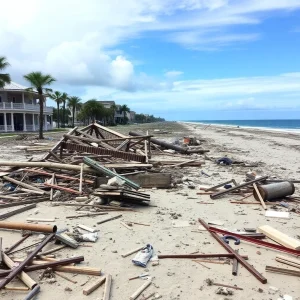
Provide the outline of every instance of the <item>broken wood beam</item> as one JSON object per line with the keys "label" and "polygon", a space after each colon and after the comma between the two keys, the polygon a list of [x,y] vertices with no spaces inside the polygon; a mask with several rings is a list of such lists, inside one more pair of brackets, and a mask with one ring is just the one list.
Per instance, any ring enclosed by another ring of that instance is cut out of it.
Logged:
{"label": "broken wood beam", "polygon": [[138,298],[138,296],[152,284],[151,280],[147,280],[144,284],[137,289],[130,297],[129,299],[132,300],[134,300]]}
{"label": "broken wood beam", "polygon": [[109,300],[110,298],[110,294],[112,282],[112,276],[109,274],[106,275],[105,285],[103,297],[103,300]]}
{"label": "broken wood beam", "polygon": [[38,191],[44,194],[45,194],[45,191],[42,190],[38,188],[33,186],[17,180],[7,176],[2,176],[2,177],[4,180],[9,181],[15,184],[23,187],[29,189]]}
{"label": "broken wood beam", "polygon": [[209,226],[203,220],[199,218],[198,220],[202,226],[204,226],[210,233],[228,253],[233,254],[238,261],[253,275],[262,283],[264,284],[267,283],[267,279],[252,266],[240,255],[233,250],[230,246],[219,237],[219,235],[214,232],[210,230]]}
{"label": "broken wood beam", "polygon": [[0,215],[0,220],[3,220],[15,215],[23,212],[36,207],[36,204],[31,204],[26,206],[25,206],[21,208],[14,210],[10,212],[5,213]]}
{"label": "broken wood beam", "polygon": [[267,210],[267,207],[258,189],[256,184],[254,182],[253,184],[254,190],[256,191],[257,197],[258,197],[261,204],[264,209]]}
{"label": "broken wood beam", "polygon": [[215,199],[220,197],[231,192],[239,189],[246,186],[252,185],[252,184],[257,182],[266,180],[268,177],[269,176],[265,176],[258,178],[248,182],[243,183],[237,186],[235,186],[226,190],[215,193],[211,195],[210,196],[211,199]]}

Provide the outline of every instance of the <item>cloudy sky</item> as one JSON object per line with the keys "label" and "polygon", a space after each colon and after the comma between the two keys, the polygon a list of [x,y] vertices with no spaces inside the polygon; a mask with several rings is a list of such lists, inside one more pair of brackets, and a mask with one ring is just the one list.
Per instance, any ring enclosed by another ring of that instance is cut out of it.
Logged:
{"label": "cloudy sky", "polygon": [[15,82],[26,85],[22,75],[32,71],[40,71],[49,73],[57,79],[53,89],[62,91],[81,97],[83,101],[93,98],[101,100],[114,100],[119,104],[126,104],[134,111],[154,114],[170,120],[293,118],[300,117],[300,0],[118,0],[59,0],[0,0],[1,13],[0,32],[0,56],[5,55],[12,66],[8,70]]}

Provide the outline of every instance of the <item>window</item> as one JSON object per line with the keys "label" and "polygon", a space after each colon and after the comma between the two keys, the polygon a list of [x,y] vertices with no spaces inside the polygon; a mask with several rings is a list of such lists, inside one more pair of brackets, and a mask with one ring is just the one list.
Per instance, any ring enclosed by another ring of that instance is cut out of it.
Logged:
{"label": "window", "polygon": [[2,96],[0,94],[0,104],[2,101]]}
{"label": "window", "polygon": [[16,101],[16,97],[14,96],[12,96],[12,102],[15,103]]}

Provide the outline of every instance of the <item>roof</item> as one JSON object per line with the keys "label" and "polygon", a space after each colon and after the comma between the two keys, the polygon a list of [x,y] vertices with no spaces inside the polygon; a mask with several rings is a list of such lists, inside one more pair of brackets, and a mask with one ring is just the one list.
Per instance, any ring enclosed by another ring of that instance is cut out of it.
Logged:
{"label": "roof", "polygon": [[115,105],[115,101],[104,101],[106,100],[103,101],[99,100],[101,101],[97,101],[104,105]]}
{"label": "roof", "polygon": [[11,84],[5,84],[4,88],[0,88],[0,92],[2,90],[7,91],[11,90],[14,91],[18,90],[22,91],[20,90],[25,90],[29,88],[22,85],[18,84],[14,82],[9,83]]}

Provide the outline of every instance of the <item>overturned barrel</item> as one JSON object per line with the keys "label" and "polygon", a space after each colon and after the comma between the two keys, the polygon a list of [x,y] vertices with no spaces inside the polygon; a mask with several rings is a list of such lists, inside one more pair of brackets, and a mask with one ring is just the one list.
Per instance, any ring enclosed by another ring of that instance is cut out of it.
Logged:
{"label": "overturned barrel", "polygon": [[[264,201],[265,200],[271,200],[280,198],[291,195],[295,192],[295,188],[293,183],[288,181],[284,181],[284,182],[273,183],[266,185],[262,185],[258,186],[258,189]],[[258,202],[259,200],[257,193],[254,189],[253,194],[253,195]]]}

